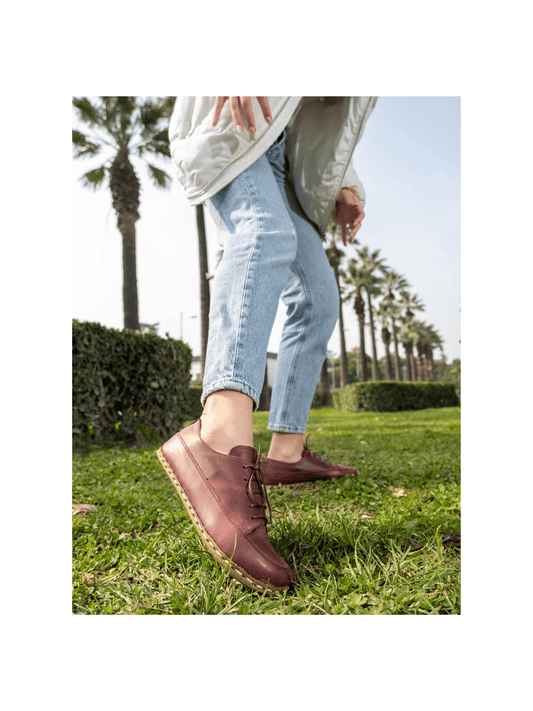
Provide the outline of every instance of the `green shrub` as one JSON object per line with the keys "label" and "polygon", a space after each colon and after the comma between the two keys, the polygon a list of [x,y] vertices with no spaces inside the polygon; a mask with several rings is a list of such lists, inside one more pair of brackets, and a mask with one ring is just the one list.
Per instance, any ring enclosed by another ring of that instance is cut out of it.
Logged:
{"label": "green shrub", "polygon": [[461,397],[461,363],[460,359],[455,359],[452,364],[446,367],[446,370],[442,378],[442,382],[453,382],[459,401]]}
{"label": "green shrub", "polygon": [[325,398],[322,392],[317,388],[314,393],[311,408],[314,409],[320,408],[325,406]]}
{"label": "green shrub", "polygon": [[453,384],[449,384],[437,382],[411,382],[379,381],[377,382],[361,382],[348,385],[342,389],[332,390],[333,403],[335,407],[353,412],[360,411],[370,411],[387,412],[456,406],[460,404]]}
{"label": "green shrub", "polygon": [[187,392],[187,415],[186,419],[195,420],[199,419],[202,414],[203,410],[201,403],[201,396],[203,391],[203,387],[194,386],[190,386]]}
{"label": "green shrub", "polygon": [[110,329],[99,324],[73,320],[73,405],[72,430],[74,446],[115,444],[121,442],[125,444],[144,444],[168,438],[182,427],[189,414],[189,389],[192,354],[189,346],[178,340],[162,338],[152,333],[139,333],[135,331]]}
{"label": "green shrub", "polygon": [[331,392],[333,407],[339,409],[343,409],[342,404],[342,396],[343,390],[340,388],[333,388],[329,391]]}

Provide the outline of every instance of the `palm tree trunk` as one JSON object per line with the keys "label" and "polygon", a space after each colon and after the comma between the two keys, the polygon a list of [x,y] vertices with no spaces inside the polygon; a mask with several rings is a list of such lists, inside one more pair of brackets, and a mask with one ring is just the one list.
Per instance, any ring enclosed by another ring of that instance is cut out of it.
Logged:
{"label": "palm tree trunk", "polygon": [[401,373],[399,351],[399,345],[396,330],[394,318],[392,318],[392,328],[394,345],[395,355],[394,367],[395,369],[395,380],[399,382],[402,380]]}
{"label": "palm tree trunk", "polygon": [[402,342],[405,352],[406,370],[406,378],[409,382],[413,380],[411,367],[410,348],[410,343],[407,341]]}
{"label": "palm tree trunk", "polygon": [[423,345],[422,352],[423,368],[424,378],[425,382],[430,380],[429,370],[429,366],[428,353],[429,349],[428,345],[424,343]]}
{"label": "palm tree trunk", "polygon": [[196,215],[198,236],[199,250],[200,288],[201,324],[201,374],[202,380],[204,373],[208,339],[209,325],[210,297],[210,286],[207,276],[209,272],[208,264],[206,235],[203,204],[196,205]]}
{"label": "palm tree trunk", "polygon": [[428,381],[435,381],[435,373],[433,355],[432,348],[428,344],[427,348],[427,352],[426,357],[427,357],[428,377]]}
{"label": "palm tree trunk", "polygon": [[319,385],[320,391],[324,398],[324,405],[328,407],[332,407],[333,403],[329,385],[328,364],[327,357],[322,366],[320,376]]}
{"label": "palm tree trunk", "polygon": [[[348,367],[346,350],[344,324],[342,306],[342,300],[341,298],[339,309],[339,322],[340,344],[340,387],[342,388],[346,386],[349,382]],[[339,269],[335,265],[333,269],[338,290],[341,295],[340,286],[340,280]]]}
{"label": "palm tree trunk", "polygon": [[414,347],[412,342],[410,342],[409,356],[410,360],[412,378],[413,382],[417,380],[417,375],[416,362],[414,356]]}
{"label": "palm tree trunk", "polygon": [[265,367],[265,376],[259,402],[258,411],[269,411],[270,407],[270,393],[268,383],[268,355],[267,357],[267,363]]}
{"label": "palm tree trunk", "polygon": [[370,327],[372,350],[372,381],[379,381],[379,373],[377,357],[377,353],[375,336],[373,316],[371,298],[370,293],[367,292],[368,307],[369,315]]}
{"label": "palm tree trunk", "polygon": [[390,343],[391,337],[388,328],[384,327],[382,330],[382,339],[385,347],[386,355],[386,366],[387,380],[391,381],[393,380],[392,369],[392,364],[390,352]]}
{"label": "palm tree trunk", "polygon": [[117,226],[122,236],[123,254],[123,291],[124,325],[126,329],[139,330],[138,300],[136,266],[136,236],[135,223],[140,217],[138,210],[139,204],[140,184],[130,160],[127,147],[123,147],[117,153],[109,169],[109,185],[112,197],[112,203],[117,215]]}
{"label": "palm tree trunk", "polygon": [[420,341],[416,345],[417,354],[418,362],[418,375],[417,379],[421,381],[426,381],[425,372],[425,363],[423,357],[423,345]]}
{"label": "palm tree trunk", "polygon": [[360,380],[363,382],[367,381],[366,355],[365,346],[364,319],[364,307],[365,309],[364,301],[361,296],[359,288],[356,288],[356,296],[354,306],[355,311],[357,315],[359,324],[360,340],[359,356],[360,360]]}
{"label": "palm tree trunk", "polygon": [[140,330],[139,320],[138,299],[136,267],[136,231],[135,226],[136,218],[134,214],[130,213],[120,215],[118,222],[118,228],[122,235],[123,269],[123,298],[124,320],[124,329]]}
{"label": "palm tree trunk", "polygon": [[349,384],[348,364],[347,360],[344,325],[342,310],[342,302],[339,311],[339,321],[340,343],[340,387],[342,388]]}
{"label": "palm tree trunk", "polygon": [[339,322],[340,344],[340,387],[343,388],[350,382],[349,378],[347,357],[346,348],[343,317],[342,310],[342,303],[339,312]]}

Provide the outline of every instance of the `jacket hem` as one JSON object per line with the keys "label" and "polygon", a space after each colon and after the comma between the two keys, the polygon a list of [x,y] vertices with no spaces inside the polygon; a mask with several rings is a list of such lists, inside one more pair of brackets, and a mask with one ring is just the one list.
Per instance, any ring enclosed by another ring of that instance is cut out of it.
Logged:
{"label": "jacket hem", "polygon": [[239,157],[197,195],[186,195],[190,205],[195,206],[204,202],[215,195],[263,155],[277,140],[289,122],[300,101],[301,97],[289,97],[288,101],[265,132],[257,139],[255,144],[245,155]]}

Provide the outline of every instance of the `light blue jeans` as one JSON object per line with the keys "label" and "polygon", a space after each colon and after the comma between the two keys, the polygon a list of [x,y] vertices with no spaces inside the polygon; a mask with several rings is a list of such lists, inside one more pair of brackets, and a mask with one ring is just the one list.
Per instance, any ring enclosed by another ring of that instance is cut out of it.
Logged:
{"label": "light blue jeans", "polygon": [[262,156],[210,200],[220,218],[219,241],[224,251],[212,284],[208,345],[203,385],[202,404],[210,393],[223,389],[237,390],[251,396],[257,409],[264,380],[267,348],[280,297],[288,309],[278,354],[272,393],[268,428],[274,432],[305,433],[313,396],[327,352],[327,345],[337,321],[339,310],[339,293],[317,229],[305,216],[292,188],[285,176],[284,163],[285,134],[279,140]]}

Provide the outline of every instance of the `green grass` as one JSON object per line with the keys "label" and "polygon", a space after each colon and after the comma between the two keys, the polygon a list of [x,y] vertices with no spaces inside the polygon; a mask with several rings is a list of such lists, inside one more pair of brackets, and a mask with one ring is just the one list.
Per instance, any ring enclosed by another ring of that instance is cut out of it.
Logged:
{"label": "green grass", "polygon": [[[308,428],[310,450],[323,450],[330,461],[356,466],[359,477],[267,489],[274,516],[268,532],[274,548],[292,567],[296,579],[290,589],[273,597],[262,596],[234,581],[204,549],[174,489],[158,463],[154,448],[96,450],[88,454],[74,454],[73,503],[94,505],[96,509],[73,514],[73,613],[78,614],[326,614],[431,615],[460,614],[460,408],[449,408],[393,413],[348,413],[326,408],[311,411]],[[267,454],[271,434],[267,429],[268,413],[254,414],[255,442]]]}

